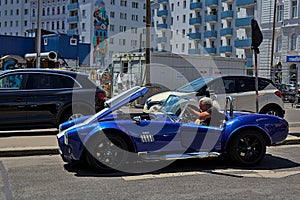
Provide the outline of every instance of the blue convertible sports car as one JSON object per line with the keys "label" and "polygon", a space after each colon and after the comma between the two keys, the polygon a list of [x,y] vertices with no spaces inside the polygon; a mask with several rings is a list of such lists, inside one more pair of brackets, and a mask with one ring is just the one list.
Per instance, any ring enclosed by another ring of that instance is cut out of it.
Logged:
{"label": "blue convertible sports car", "polygon": [[111,99],[106,102],[106,108],[92,116],[87,116],[75,119],[61,124],[59,132],[57,136],[61,155],[65,162],[84,161],[88,163],[92,168],[102,172],[107,172],[113,170],[123,171],[123,167],[129,163],[145,161],[173,160],[189,158],[202,158],[224,154],[238,165],[251,166],[258,164],[264,157],[266,152],[266,147],[284,141],[288,134],[288,124],[286,120],[272,115],[258,114],[233,111],[231,98],[229,97],[223,113],[222,113],[223,119],[211,119],[217,122],[210,126],[206,126],[195,123],[193,117],[188,111],[187,106],[196,106],[198,102],[190,97],[195,95],[175,93],[169,96],[159,112],[151,113],[134,112],[127,104],[131,102],[145,94],[149,89],[145,87],[135,87]]}

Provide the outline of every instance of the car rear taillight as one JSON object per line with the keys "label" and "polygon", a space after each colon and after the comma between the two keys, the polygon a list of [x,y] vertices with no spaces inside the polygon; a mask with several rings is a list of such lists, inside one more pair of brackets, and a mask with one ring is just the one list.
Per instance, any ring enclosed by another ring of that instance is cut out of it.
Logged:
{"label": "car rear taillight", "polygon": [[106,96],[106,93],[98,92],[97,91],[97,95],[100,100],[105,100]]}
{"label": "car rear taillight", "polygon": [[280,91],[276,91],[275,94],[276,95],[281,98],[283,98],[283,96],[281,92]]}

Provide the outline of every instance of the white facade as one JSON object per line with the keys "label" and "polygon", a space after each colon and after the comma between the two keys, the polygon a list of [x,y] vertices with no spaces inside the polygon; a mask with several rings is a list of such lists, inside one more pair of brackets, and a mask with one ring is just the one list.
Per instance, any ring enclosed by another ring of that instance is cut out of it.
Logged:
{"label": "white facade", "polygon": [[[274,39],[273,56],[274,76],[278,77],[284,83],[288,83],[291,81],[297,81],[294,79],[295,73],[295,69],[296,67],[300,68],[299,62],[286,62],[287,56],[295,56],[300,55],[300,7],[300,0],[277,0],[276,4],[277,6],[275,20]],[[261,50],[260,61],[261,68],[266,69],[261,71],[266,75],[270,75],[271,57],[273,33],[273,26],[274,8],[275,4],[274,0],[269,1],[264,1],[262,4],[261,21],[261,25],[264,37]],[[277,69],[278,69],[276,65],[280,62],[281,66],[282,74],[275,74]],[[299,77],[299,71],[298,74]]]}
{"label": "white facade", "polygon": [[[32,30],[37,28],[38,5],[37,0],[0,0],[0,34],[4,35],[23,36],[35,36],[32,34]],[[67,23],[67,8],[68,0],[43,0],[42,21],[42,29],[54,32],[66,33]]]}

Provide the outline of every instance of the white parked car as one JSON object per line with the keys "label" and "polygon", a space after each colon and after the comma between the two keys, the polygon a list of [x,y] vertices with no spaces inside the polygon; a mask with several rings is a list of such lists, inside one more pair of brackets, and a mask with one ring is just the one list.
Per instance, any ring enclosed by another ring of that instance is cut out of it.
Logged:
{"label": "white parked car", "polygon": [[[166,98],[170,95],[178,92],[182,93],[188,93],[195,92],[199,98],[203,96],[209,96],[214,98],[218,101],[220,105],[225,105],[224,101],[226,96],[231,96],[234,100],[234,109],[241,111],[256,112],[256,100],[255,81],[255,77],[251,76],[231,75],[223,75],[221,76],[216,76],[202,77],[195,80],[179,88],[174,91],[169,91],[153,95],[146,100],[144,107],[144,112],[148,112],[158,110],[163,103]],[[264,114],[269,114],[277,116],[284,117],[285,112],[282,94],[276,87],[274,83],[270,79],[259,77],[258,80],[258,109],[259,113]]]}

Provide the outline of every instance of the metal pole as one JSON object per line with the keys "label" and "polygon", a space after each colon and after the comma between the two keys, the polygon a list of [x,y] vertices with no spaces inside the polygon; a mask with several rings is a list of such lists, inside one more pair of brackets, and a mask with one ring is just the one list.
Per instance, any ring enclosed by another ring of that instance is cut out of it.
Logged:
{"label": "metal pole", "polygon": [[146,0],[146,42],[145,57],[146,71],[145,69],[146,77],[146,84],[150,84],[150,37],[151,19],[151,9],[150,0]]}
{"label": "metal pole", "polygon": [[38,0],[38,14],[37,31],[36,41],[37,43],[37,47],[36,52],[37,50],[36,68],[40,68],[41,66],[41,61],[40,63],[41,59],[40,55],[41,53],[41,26],[42,22],[41,24],[42,14],[42,2],[43,4],[42,0]]}
{"label": "metal pole", "polygon": [[271,51],[271,56],[270,71],[270,78],[274,83],[274,77],[273,62],[274,47],[275,33],[275,26],[276,20],[277,4],[277,0],[274,0],[274,10],[273,17],[272,32],[272,36]]}
{"label": "metal pole", "polygon": [[257,58],[258,49],[253,48],[255,49],[253,49],[254,53],[254,57],[255,69],[255,82],[256,98],[256,113],[258,113],[259,108],[258,93],[258,73]]}

